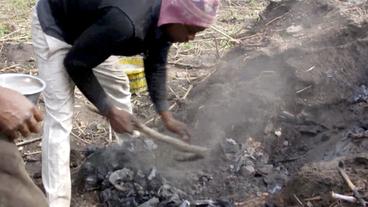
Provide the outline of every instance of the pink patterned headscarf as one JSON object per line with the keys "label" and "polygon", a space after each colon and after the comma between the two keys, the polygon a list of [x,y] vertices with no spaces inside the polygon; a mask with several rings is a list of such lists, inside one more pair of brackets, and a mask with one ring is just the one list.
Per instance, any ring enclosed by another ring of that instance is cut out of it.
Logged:
{"label": "pink patterned headscarf", "polygon": [[219,5],[219,0],[162,0],[158,26],[165,25],[163,24],[178,23],[183,24],[203,27],[208,28],[215,20],[216,16]]}

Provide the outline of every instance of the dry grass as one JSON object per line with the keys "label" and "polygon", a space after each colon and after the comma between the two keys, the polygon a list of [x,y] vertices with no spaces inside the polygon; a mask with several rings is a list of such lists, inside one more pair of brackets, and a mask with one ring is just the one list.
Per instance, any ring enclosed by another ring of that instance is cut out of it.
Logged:
{"label": "dry grass", "polygon": [[[222,0],[218,20],[213,28],[208,29],[197,36],[196,40],[188,43],[177,45],[179,44],[174,45],[170,57],[170,62],[183,66],[198,66],[198,64],[190,64],[192,56],[199,57],[206,55],[211,57],[211,61],[223,56],[229,48],[232,48],[236,43],[235,39],[242,33],[246,32],[246,23],[257,18],[260,11],[262,11],[267,3],[267,0]],[[35,0],[0,0],[0,30],[0,42],[22,42],[30,40],[30,20],[32,8],[35,4]]]}
{"label": "dry grass", "polygon": [[200,58],[204,56],[210,57],[211,62],[208,66],[214,65],[218,59],[224,55],[229,49],[234,47],[238,43],[240,43],[240,36],[246,32],[247,32],[247,25],[258,18],[259,13],[264,9],[268,2],[265,0],[222,0],[220,10],[216,24],[212,27],[197,35],[195,40],[188,43],[174,45],[171,51],[170,58],[170,63],[176,64],[177,66],[192,67],[198,67],[207,66],[205,64],[195,64],[193,58],[198,57]]}
{"label": "dry grass", "polygon": [[30,38],[30,19],[32,8],[35,4],[35,0],[0,0],[0,42],[13,42],[28,41]]}

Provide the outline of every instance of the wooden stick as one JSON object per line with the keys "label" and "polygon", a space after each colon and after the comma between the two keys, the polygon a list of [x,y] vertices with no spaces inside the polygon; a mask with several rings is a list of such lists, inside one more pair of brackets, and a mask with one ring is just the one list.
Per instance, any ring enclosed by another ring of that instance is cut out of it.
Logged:
{"label": "wooden stick", "polygon": [[174,65],[178,67],[191,68],[198,68],[200,67],[199,65],[195,66],[197,65],[188,64],[177,62],[173,62],[169,61],[168,64]]}
{"label": "wooden stick", "polygon": [[238,44],[240,43],[240,41],[232,37],[221,30],[215,27],[216,26],[211,26],[210,28],[221,34],[225,37],[229,39],[229,40]]}
{"label": "wooden stick", "polygon": [[290,12],[287,12],[282,15],[275,18],[271,20],[267,23],[264,25],[267,26],[278,20],[282,18]]}
{"label": "wooden stick", "polygon": [[306,70],[306,72],[307,72],[311,71],[315,69],[315,65]]}
{"label": "wooden stick", "polygon": [[174,90],[169,86],[168,87],[169,89],[174,95],[177,99],[181,99],[180,98]]}
{"label": "wooden stick", "polygon": [[43,139],[40,137],[37,138],[26,140],[22,142],[16,143],[17,148],[18,147],[30,144],[41,140]]}
{"label": "wooden stick", "polygon": [[302,201],[294,194],[293,195],[293,196],[297,202],[299,206],[304,207],[304,205]]}
{"label": "wooden stick", "polygon": [[19,64],[13,64],[15,65],[8,66],[0,69],[1,71],[5,71],[9,69],[15,68],[21,65]]}
{"label": "wooden stick", "polygon": [[216,72],[216,69],[213,70],[206,75],[202,80],[199,81],[202,82],[203,82],[207,80],[210,76]]}
{"label": "wooden stick", "polygon": [[215,46],[216,52],[217,59],[218,58],[222,57],[220,55],[218,44],[218,41],[216,37],[214,37]]}
{"label": "wooden stick", "polygon": [[306,87],[297,91],[296,90],[296,94],[302,93],[302,92],[311,88],[312,88],[312,85],[310,85]]}
{"label": "wooden stick", "polygon": [[356,203],[357,199],[355,197],[351,196],[344,195],[333,192],[331,192],[331,197],[335,199],[347,201],[351,203]]}
{"label": "wooden stick", "polygon": [[[193,85],[190,85],[186,91],[186,92],[182,98],[178,98],[181,100],[185,100],[189,94],[192,89],[193,89]],[[176,102],[169,107],[169,111],[171,110],[179,104]],[[154,120],[154,118],[153,118],[148,121],[144,123],[147,124]]]}
{"label": "wooden stick", "polygon": [[[155,116],[145,122],[144,124],[149,124],[155,120]],[[171,106],[169,109],[170,111]]]}
{"label": "wooden stick", "polygon": [[73,131],[71,131],[71,135],[72,135],[77,139],[81,141],[86,144],[90,144],[92,143],[88,141],[81,138],[80,135],[76,135]]}
{"label": "wooden stick", "polygon": [[36,151],[32,152],[27,152],[22,155],[27,156],[28,156],[40,154],[43,152],[41,151]]}
{"label": "wooden stick", "polygon": [[367,202],[365,201],[363,197],[358,191],[357,187],[353,184],[351,180],[343,168],[339,167],[338,168],[340,174],[343,178],[351,190],[352,190],[354,195],[357,199],[360,204],[362,204],[363,207],[365,207],[367,206]]}
{"label": "wooden stick", "polygon": [[112,143],[113,139],[112,141],[112,128],[110,123],[108,123],[109,127],[108,126],[109,132],[109,143]]}
{"label": "wooden stick", "polygon": [[199,155],[203,157],[206,155],[209,150],[207,148],[198,146],[191,145],[180,140],[167,135],[162,134],[150,128],[136,120],[134,120],[137,130],[147,135],[148,136],[171,145],[175,147],[177,150],[185,152],[191,152]]}
{"label": "wooden stick", "polygon": [[[175,103],[173,104],[169,107],[169,111],[170,111],[175,107],[177,106],[177,102],[173,102]],[[153,120],[152,119],[152,121],[153,121]]]}
{"label": "wooden stick", "polygon": [[185,100],[186,99],[190,92],[193,88],[193,85],[190,85],[183,97],[180,99]]}
{"label": "wooden stick", "polygon": [[315,196],[313,197],[304,199],[304,201],[315,201],[323,199],[320,197],[322,196]]}
{"label": "wooden stick", "polygon": [[17,33],[21,30],[18,29],[5,35],[1,38],[1,40],[5,39],[16,33]]}
{"label": "wooden stick", "polygon": [[0,42],[13,41],[18,41],[24,39],[28,38],[27,37],[25,34],[24,36],[20,36],[11,38],[6,38],[0,39]]}
{"label": "wooden stick", "polygon": [[279,16],[273,19],[264,25],[268,26],[268,25],[273,23],[273,22],[278,20],[279,19],[283,17],[283,15],[281,16]]}

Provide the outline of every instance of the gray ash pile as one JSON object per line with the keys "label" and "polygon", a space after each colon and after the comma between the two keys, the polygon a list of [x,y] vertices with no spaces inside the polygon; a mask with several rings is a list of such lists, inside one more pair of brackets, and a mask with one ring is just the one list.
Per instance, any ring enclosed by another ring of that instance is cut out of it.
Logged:
{"label": "gray ash pile", "polygon": [[145,172],[141,170],[126,168],[107,173],[108,174],[102,183],[100,197],[101,201],[108,206],[158,206],[178,206],[184,201],[182,201],[185,196],[185,193],[168,184],[157,172],[155,168]]}
{"label": "gray ash pile", "polygon": [[[103,149],[94,149],[87,152],[87,157],[86,161],[82,166],[77,180],[80,190],[87,191],[97,190],[99,195],[100,202],[105,206],[110,207],[126,206],[133,207],[137,206],[142,207],[174,207],[178,206],[183,207],[195,206],[206,207],[230,207],[235,205],[230,202],[219,200],[200,200],[194,201],[191,196],[169,183],[158,171],[149,158],[155,156],[148,151],[139,150],[137,151],[130,151],[123,147],[119,146],[111,146]],[[138,159],[143,156],[145,160]]]}

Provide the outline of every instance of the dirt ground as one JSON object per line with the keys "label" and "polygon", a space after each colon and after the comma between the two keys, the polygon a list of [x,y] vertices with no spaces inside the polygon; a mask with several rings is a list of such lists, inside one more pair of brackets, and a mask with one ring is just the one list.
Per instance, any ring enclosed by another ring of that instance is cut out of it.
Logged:
{"label": "dirt ground", "polygon": [[[297,206],[309,204],[313,206],[343,206],[347,204],[328,199],[331,191],[348,194],[349,190],[337,170],[337,160],[343,160],[349,163],[347,170],[362,191],[367,197],[367,153],[368,141],[362,133],[366,131],[366,102],[364,93],[367,76],[366,70],[367,60],[367,25],[364,21],[367,7],[366,2],[319,1],[284,1],[270,5],[262,15],[262,20],[254,28],[246,42],[229,54],[217,71],[206,83],[202,84],[193,91],[186,115],[197,131],[196,136],[202,138],[199,143],[206,145],[221,143],[224,138],[232,138],[248,147],[250,138],[260,142],[265,154],[270,155],[265,163],[260,160],[263,156],[253,161],[256,170],[254,178],[239,177],[227,185],[220,185],[215,182],[212,189],[223,188],[221,196],[231,196],[238,201],[242,198],[248,200],[266,189],[256,181],[262,180],[267,188],[272,187],[267,193],[272,194],[274,187],[279,185],[282,192],[273,203],[279,206]],[[220,173],[217,179],[228,178],[232,174]],[[263,172],[265,164],[269,164],[268,175]],[[320,196],[320,199],[309,201],[308,198]],[[252,49],[255,45],[259,45],[258,49]],[[356,159],[365,161],[356,163]],[[235,195],[231,193],[235,187]],[[211,192],[207,196],[215,194]]]}
{"label": "dirt ground", "polygon": [[[343,164],[345,170],[364,198],[368,201],[368,124],[367,120],[368,98],[367,80],[368,46],[367,1],[339,0],[289,1],[272,1],[254,24],[247,24],[247,30],[235,37],[239,42],[215,67],[196,69],[182,69],[183,62],[170,68],[170,99],[176,116],[190,124],[193,131],[192,143],[211,148],[210,155],[203,159],[190,162],[180,162],[175,159],[182,154],[161,143],[152,144],[148,139],[134,140],[116,151],[109,147],[95,151],[94,146],[110,146],[108,125],[104,119],[90,110],[81,94],[77,92],[76,112],[72,137],[71,168],[73,173],[74,189],[73,206],[104,206],[100,202],[102,188],[92,190],[84,188],[87,176],[79,176],[89,162],[96,168],[112,166],[118,162],[117,170],[129,166],[143,170],[155,168],[171,185],[186,193],[183,199],[191,201],[210,199],[230,201],[231,205],[243,207],[252,206],[362,206],[331,198],[331,192],[352,196],[351,191],[339,173],[338,166]],[[33,61],[29,44],[4,44],[0,61],[5,71],[35,73]],[[133,98],[135,113],[150,126],[167,133],[154,115],[153,107],[145,93]],[[21,148],[31,175],[41,187],[39,142]],[[126,151],[127,158],[118,157]],[[127,152],[133,145],[135,150]]]}

